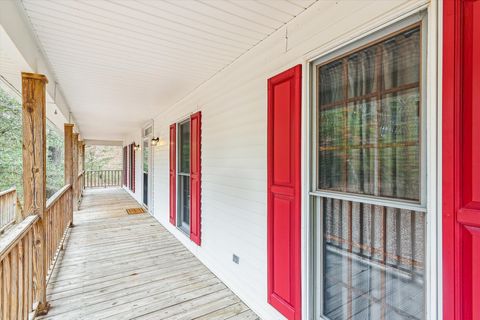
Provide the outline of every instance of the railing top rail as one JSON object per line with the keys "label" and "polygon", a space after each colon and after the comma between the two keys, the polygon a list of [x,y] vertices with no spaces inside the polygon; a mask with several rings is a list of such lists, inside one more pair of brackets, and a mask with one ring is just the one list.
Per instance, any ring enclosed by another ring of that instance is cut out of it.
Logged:
{"label": "railing top rail", "polygon": [[64,193],[71,188],[71,184],[67,184],[50,197],[47,201],[46,206],[46,210],[47,210],[56,202],[57,202]]}
{"label": "railing top rail", "polygon": [[39,215],[31,215],[26,217],[23,221],[16,225],[7,233],[4,236],[0,237],[0,260],[1,262],[4,258],[17,243],[21,239],[22,239],[25,233],[30,230],[31,226],[39,219]]}
{"label": "railing top rail", "polygon": [[112,171],[122,171],[122,169],[105,169],[103,170],[85,170],[85,172],[97,172]]}
{"label": "railing top rail", "polygon": [[79,177],[83,175],[84,175],[85,171],[86,170],[81,170],[83,171],[79,172],[78,177]]}
{"label": "railing top rail", "polygon": [[0,192],[0,197],[1,197],[10,193],[12,193],[16,191],[16,189],[17,188],[13,187],[11,188],[10,188],[6,190]]}

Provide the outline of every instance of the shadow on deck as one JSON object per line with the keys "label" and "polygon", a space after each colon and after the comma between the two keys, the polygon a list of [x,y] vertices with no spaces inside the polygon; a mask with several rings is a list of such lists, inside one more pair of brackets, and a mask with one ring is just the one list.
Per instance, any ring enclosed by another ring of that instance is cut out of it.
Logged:
{"label": "shadow on deck", "polygon": [[259,319],[256,315],[230,290],[177,240],[153,218],[148,214],[127,215],[125,209],[139,206],[137,202],[122,189],[85,190],[80,210],[74,214],[74,225],[68,238],[66,247],[58,261],[48,287],[48,300],[52,306],[49,313],[40,319],[201,319]]}

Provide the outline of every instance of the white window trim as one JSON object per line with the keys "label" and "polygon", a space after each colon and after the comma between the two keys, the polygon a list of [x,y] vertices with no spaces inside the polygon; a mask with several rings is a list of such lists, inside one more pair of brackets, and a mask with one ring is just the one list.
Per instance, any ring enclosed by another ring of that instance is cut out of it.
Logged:
{"label": "white window trim", "polygon": [[[153,150],[149,142],[148,147],[150,148],[149,169],[149,180],[148,200],[149,204],[147,207],[143,202],[144,182],[143,169],[144,163],[143,150],[144,146],[143,145],[145,138],[152,138],[154,134],[154,120],[147,122],[142,128],[140,146],[141,144],[140,154],[141,152],[141,178],[142,182],[141,185],[141,189],[142,189],[140,202],[142,206],[146,209],[149,214],[154,215],[154,191],[153,193],[154,185],[154,177],[153,173],[154,173],[153,169],[154,167]],[[151,133],[147,136],[145,135],[145,131],[151,126]]]}
{"label": "white window trim", "polygon": [[[319,192],[313,189],[315,177],[312,173],[312,156],[311,147],[315,142],[315,134],[312,135],[312,115],[311,110],[316,108],[312,105],[312,94],[311,90],[312,80],[312,62],[332,55],[337,56],[341,55],[342,50],[350,50],[353,42],[357,48],[363,42],[368,43],[378,38],[383,34],[387,35],[405,26],[411,25],[417,21],[422,21],[422,45],[427,45],[422,50],[422,85],[421,90],[422,100],[425,105],[422,109],[422,113],[424,130],[429,129],[424,139],[426,146],[425,159],[422,159],[422,168],[425,178],[421,185],[426,188],[420,206],[412,204],[412,208],[426,210],[426,239],[425,292],[426,300],[425,315],[426,319],[440,319],[442,315],[441,282],[441,212],[437,212],[437,208],[441,208],[441,188],[438,184],[441,180],[441,160],[438,156],[441,142],[441,110],[437,101],[441,101],[439,87],[441,80],[437,80],[438,66],[442,66],[437,56],[441,51],[438,46],[439,39],[438,26],[441,21],[441,8],[436,4],[422,4],[399,13],[398,17],[389,21],[384,21],[383,25],[374,27],[364,36],[358,36],[346,44],[340,40],[327,52],[308,58],[303,64],[305,72],[304,77],[303,103],[307,106],[302,114],[302,120],[304,129],[302,143],[302,155],[304,186],[302,205],[303,216],[302,221],[302,307],[305,318],[310,319],[315,319],[313,293],[315,286],[314,281],[314,247],[312,241],[312,231],[314,227],[311,216],[316,211],[312,207],[312,196]],[[317,315],[317,320],[323,318]]]}

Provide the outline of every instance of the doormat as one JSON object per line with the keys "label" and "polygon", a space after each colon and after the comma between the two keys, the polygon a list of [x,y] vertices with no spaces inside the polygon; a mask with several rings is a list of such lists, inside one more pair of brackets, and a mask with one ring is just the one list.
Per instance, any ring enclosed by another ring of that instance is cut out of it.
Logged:
{"label": "doormat", "polygon": [[143,208],[139,207],[140,208],[131,208],[127,209],[126,208],[127,214],[138,214],[145,213],[145,210]]}

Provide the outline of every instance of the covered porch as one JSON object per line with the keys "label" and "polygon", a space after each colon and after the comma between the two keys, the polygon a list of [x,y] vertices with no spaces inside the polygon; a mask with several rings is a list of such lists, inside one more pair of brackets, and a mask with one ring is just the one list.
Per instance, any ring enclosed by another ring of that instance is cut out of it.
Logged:
{"label": "covered porch", "polygon": [[[22,155],[21,192],[14,187],[0,193],[0,319],[216,319],[260,319],[256,314],[157,220],[121,185],[122,171],[85,171],[85,142],[74,129],[74,124],[65,123],[63,133],[64,169],[64,186],[47,198],[47,158],[46,93],[47,77],[36,73],[22,73],[21,131],[23,142]],[[135,209],[129,215],[128,209]]]}
{"label": "covered porch", "polygon": [[[473,58],[480,55],[480,1],[462,0],[94,0],[0,0],[0,320],[27,319],[125,319],[406,320],[480,320],[480,251],[480,126],[480,62]],[[89,167],[92,146],[116,147],[118,162]]]}

